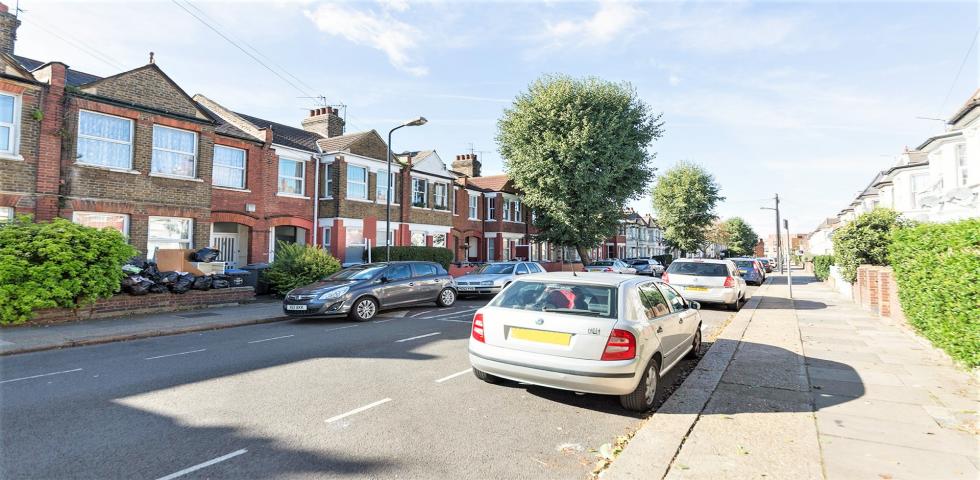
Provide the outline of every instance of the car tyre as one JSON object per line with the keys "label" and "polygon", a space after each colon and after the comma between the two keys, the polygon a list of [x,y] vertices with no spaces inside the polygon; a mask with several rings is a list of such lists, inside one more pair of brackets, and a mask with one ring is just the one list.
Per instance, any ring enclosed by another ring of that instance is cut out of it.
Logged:
{"label": "car tyre", "polygon": [[655,359],[651,359],[648,364],[636,388],[631,393],[619,396],[621,405],[628,410],[638,412],[643,412],[648,411],[653,408],[655,402],[660,392],[660,363]]}
{"label": "car tyre", "polygon": [[726,304],[726,308],[730,311],[736,311],[736,312],[740,310],[742,301],[742,297],[738,297],[735,302],[731,304]]}
{"label": "car tyre", "polygon": [[501,378],[491,374],[482,371],[475,368],[472,368],[475,377],[485,382],[492,384],[496,384],[500,382]]}
{"label": "car tyre", "polygon": [[378,302],[372,298],[368,297],[362,297],[355,302],[350,311],[349,316],[351,320],[362,322],[368,321],[374,318],[378,311]]}
{"label": "car tyre", "polygon": [[457,298],[457,294],[453,289],[449,288],[444,288],[439,294],[437,298],[436,303],[439,307],[450,307],[455,304]]}
{"label": "car tyre", "polygon": [[699,324],[697,328],[696,332],[692,341],[692,348],[685,357],[687,359],[697,359],[700,355],[700,351],[702,343],[701,325]]}

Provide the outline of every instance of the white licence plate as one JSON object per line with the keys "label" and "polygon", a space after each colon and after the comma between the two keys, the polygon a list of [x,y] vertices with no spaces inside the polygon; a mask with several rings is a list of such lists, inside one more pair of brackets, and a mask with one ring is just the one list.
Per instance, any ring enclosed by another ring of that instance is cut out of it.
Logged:
{"label": "white licence plate", "polygon": [[307,310],[307,305],[286,305],[286,310],[290,310],[303,311]]}
{"label": "white licence plate", "polygon": [[474,287],[464,286],[460,286],[458,289],[461,291],[472,291],[476,289]]}

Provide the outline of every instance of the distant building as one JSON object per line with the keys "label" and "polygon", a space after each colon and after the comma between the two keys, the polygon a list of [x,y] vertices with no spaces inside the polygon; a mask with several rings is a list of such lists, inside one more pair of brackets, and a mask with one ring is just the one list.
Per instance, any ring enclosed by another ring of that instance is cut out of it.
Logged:
{"label": "distant building", "polygon": [[764,240],[760,238],[754,247],[753,252],[754,257],[766,257],[765,250],[765,244]]}

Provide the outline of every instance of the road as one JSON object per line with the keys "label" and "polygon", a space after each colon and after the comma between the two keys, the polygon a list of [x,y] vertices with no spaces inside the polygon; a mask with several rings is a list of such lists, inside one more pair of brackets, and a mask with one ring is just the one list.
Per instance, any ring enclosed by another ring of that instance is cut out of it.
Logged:
{"label": "road", "polygon": [[[423,307],[390,312],[369,323],[353,323],[346,320],[299,320],[3,357],[0,370],[0,478],[317,478],[586,478],[596,460],[595,449],[636,427],[641,417],[621,409],[615,397],[585,395],[513,383],[489,386],[470,374],[466,348],[472,312],[486,301],[464,300],[449,309]],[[731,313],[707,307],[702,310],[705,338],[712,339]],[[679,382],[678,374],[694,366],[688,363],[668,374],[665,383]]]}

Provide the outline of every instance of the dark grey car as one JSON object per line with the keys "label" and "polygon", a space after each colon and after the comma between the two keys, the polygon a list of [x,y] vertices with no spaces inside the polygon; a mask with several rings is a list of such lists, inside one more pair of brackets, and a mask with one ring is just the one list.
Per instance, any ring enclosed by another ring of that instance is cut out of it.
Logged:
{"label": "dark grey car", "polygon": [[397,262],[362,264],[344,269],[318,282],[291,290],[283,299],[283,312],[290,316],[350,316],[352,320],[367,321],[374,317],[379,310],[435,302],[438,306],[447,307],[453,305],[457,297],[457,287],[454,279],[441,265],[431,262],[408,261]]}

